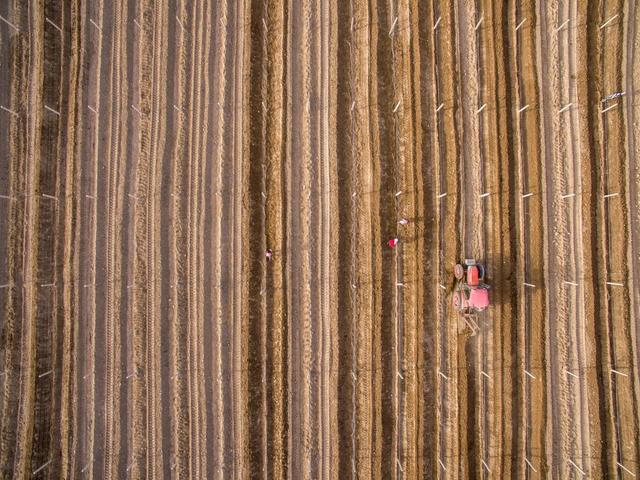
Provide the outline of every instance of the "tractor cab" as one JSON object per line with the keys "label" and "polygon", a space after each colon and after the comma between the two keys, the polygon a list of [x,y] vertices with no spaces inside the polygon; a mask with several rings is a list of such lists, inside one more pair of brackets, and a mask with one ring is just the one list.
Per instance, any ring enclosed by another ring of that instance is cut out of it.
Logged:
{"label": "tractor cab", "polygon": [[474,259],[465,259],[463,263],[457,264],[454,269],[454,275],[456,279],[456,283],[453,295],[453,305],[463,318],[471,330],[473,335],[477,332],[479,328],[475,319],[477,313],[484,311],[490,304],[488,291],[489,287],[485,282],[485,267]]}

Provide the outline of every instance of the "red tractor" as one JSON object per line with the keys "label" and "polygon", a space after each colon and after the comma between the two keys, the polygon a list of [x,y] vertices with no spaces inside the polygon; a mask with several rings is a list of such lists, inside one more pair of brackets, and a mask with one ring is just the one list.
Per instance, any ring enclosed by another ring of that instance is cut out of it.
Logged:
{"label": "red tractor", "polygon": [[488,292],[489,286],[484,282],[485,276],[485,269],[483,265],[479,263],[474,259],[465,259],[464,264],[456,264],[454,271],[456,282],[453,295],[453,306],[461,315],[471,330],[473,336],[479,329],[478,325],[475,319],[477,313],[484,311],[490,305]]}

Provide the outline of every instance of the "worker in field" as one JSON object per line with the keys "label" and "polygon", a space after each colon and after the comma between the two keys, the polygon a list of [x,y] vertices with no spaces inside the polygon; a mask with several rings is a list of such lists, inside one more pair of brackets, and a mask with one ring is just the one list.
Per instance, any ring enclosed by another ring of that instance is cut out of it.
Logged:
{"label": "worker in field", "polygon": [[395,248],[399,242],[399,240],[396,236],[396,238],[393,238],[388,241],[388,244],[391,249]]}
{"label": "worker in field", "polygon": [[267,261],[270,261],[272,259],[273,253],[271,249],[267,249],[265,253],[265,254]]}

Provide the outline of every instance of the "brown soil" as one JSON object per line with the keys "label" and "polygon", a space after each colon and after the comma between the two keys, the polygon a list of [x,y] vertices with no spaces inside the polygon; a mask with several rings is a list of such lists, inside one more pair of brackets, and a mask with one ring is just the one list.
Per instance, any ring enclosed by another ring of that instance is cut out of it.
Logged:
{"label": "brown soil", "polygon": [[[640,474],[640,341],[640,169],[639,164],[640,6],[621,0],[488,1],[306,0],[120,0],[28,2],[9,0],[0,11],[0,158],[0,478],[454,478],[624,478]],[[471,337],[451,305],[454,264],[467,256],[486,264],[493,305],[477,318],[479,333]],[[386,242],[395,236],[401,241],[393,251]]]}

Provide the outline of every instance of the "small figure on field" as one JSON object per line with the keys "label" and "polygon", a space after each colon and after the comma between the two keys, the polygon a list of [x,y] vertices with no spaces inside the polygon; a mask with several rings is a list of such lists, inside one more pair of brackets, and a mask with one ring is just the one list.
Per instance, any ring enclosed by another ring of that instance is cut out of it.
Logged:
{"label": "small figure on field", "polygon": [[392,249],[397,246],[398,242],[399,244],[399,239],[397,238],[393,238],[388,241],[388,244],[391,249]]}
{"label": "small figure on field", "polygon": [[398,224],[405,226],[406,225],[409,223],[409,220],[405,218],[401,218],[398,222]]}
{"label": "small figure on field", "polygon": [[265,254],[267,261],[270,261],[272,259],[273,253],[271,249],[267,249],[265,253]]}

